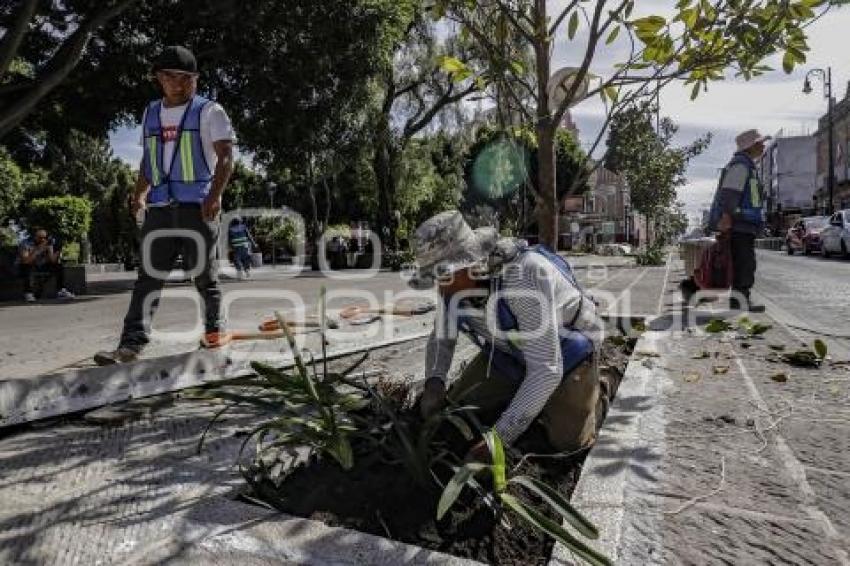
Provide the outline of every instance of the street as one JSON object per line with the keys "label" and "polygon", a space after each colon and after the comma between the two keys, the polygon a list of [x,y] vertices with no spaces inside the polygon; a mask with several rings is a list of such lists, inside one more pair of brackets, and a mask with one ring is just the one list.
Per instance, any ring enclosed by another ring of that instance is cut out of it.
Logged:
{"label": "street", "polygon": [[758,298],[767,306],[768,312],[777,322],[787,325],[790,331],[808,343],[820,336],[830,347],[831,354],[838,359],[850,359],[850,261],[835,258],[825,259],[818,255],[807,256],[799,255],[789,256],[782,252],[759,250],[758,255],[758,266],[755,290]]}

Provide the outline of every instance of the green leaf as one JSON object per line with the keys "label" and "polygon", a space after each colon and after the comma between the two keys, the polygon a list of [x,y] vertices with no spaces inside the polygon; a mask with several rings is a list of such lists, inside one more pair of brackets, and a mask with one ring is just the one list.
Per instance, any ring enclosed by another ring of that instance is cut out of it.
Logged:
{"label": "green leaf", "polygon": [[573,11],[570,18],[568,26],[568,36],[571,41],[575,36],[578,28],[579,22],[578,11]]}
{"label": "green leaf", "polygon": [[337,433],[329,442],[325,450],[337,461],[344,470],[350,470],[353,466],[353,452],[348,438],[344,435]]}
{"label": "green leaf", "polygon": [[461,467],[457,468],[454,475],[446,485],[438,503],[437,514],[437,520],[441,520],[445,514],[455,503],[463,488],[473,477],[477,473],[487,468],[487,465],[478,463],[468,463]]}
{"label": "green leaf", "polygon": [[455,415],[446,415],[446,420],[450,423],[461,433],[465,440],[469,441],[473,439],[474,435],[471,429],[464,419]]}
{"label": "green leaf", "polygon": [[694,100],[699,96],[701,84],[699,82],[695,83],[692,89],[690,96],[690,100]]}
{"label": "green leaf", "polygon": [[504,449],[502,442],[498,434],[495,430],[489,430],[484,436],[486,442],[490,453],[492,462],[491,469],[493,476],[494,484],[494,488],[497,493],[501,493],[505,490],[507,485],[506,476],[506,463]]}
{"label": "green leaf", "polygon": [[782,61],[783,69],[786,74],[790,74],[793,71],[796,60],[794,56],[790,51],[786,51]]}
{"label": "green leaf", "polygon": [[585,537],[598,540],[599,532],[595,525],[586,518],[575,508],[569,503],[568,499],[556,490],[535,478],[527,476],[520,476],[512,478],[509,482],[524,486],[542,499],[556,511],[571,525]]}
{"label": "green leaf", "polygon": [[604,89],[606,95],[612,102],[616,102],[619,97],[619,89],[613,86],[609,86]]}
{"label": "green leaf", "polygon": [[438,62],[438,66],[448,73],[453,75],[461,72],[468,71],[467,65],[458,59],[454,57],[444,55],[439,57],[437,61]]}
{"label": "green leaf", "polygon": [[500,498],[505,505],[521,518],[535,528],[549,535],[592,566],[613,566],[613,562],[605,556],[591,548],[573,536],[561,526],[532,508],[527,506],[508,493],[501,493]]}
{"label": "green leaf", "polygon": [[616,41],[620,31],[620,26],[615,26],[609,34],[606,40],[606,45],[609,45]]}
{"label": "green leaf", "polygon": [[827,345],[820,339],[816,339],[814,343],[814,350],[817,355],[821,360],[825,359],[828,353]]}
{"label": "green leaf", "polygon": [[708,324],[705,329],[708,333],[719,333],[728,331],[732,329],[732,326],[726,321],[719,319],[712,319]]}

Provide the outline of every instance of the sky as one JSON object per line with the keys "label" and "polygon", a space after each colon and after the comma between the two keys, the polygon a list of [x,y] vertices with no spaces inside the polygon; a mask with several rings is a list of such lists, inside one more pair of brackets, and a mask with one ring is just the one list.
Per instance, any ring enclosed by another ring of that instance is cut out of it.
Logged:
{"label": "sky", "polygon": [[[679,190],[679,197],[692,219],[698,218],[702,209],[709,207],[717,181],[718,170],[726,165],[735,149],[734,138],[743,130],[754,128],[767,135],[775,135],[781,130],[786,135],[812,134],[816,129],[819,117],[826,113],[826,100],[823,96],[823,85],[815,79],[812,84],[814,91],[809,95],[803,94],[802,87],[806,73],[812,68],[832,66],[833,93],[839,100],[845,96],[850,75],[850,60],[842,54],[850,24],[850,8],[834,9],[807,29],[810,48],[807,62],[789,75],[782,71],[780,57],[767,61],[776,70],[749,82],[729,76],[727,80],[710,84],[708,92],[702,94],[694,101],[690,100],[690,86],[672,83],[661,95],[661,114],[673,119],[681,128],[676,143],[685,145],[708,131],[713,134],[713,140],[707,151],[692,162],[688,172],[688,184]],[[603,125],[604,108],[599,99],[585,101],[573,108],[572,114],[580,130],[581,142],[587,150]],[[564,32],[556,44],[554,68],[577,65],[583,55],[586,36],[579,33],[571,43]],[[622,38],[596,56],[591,71],[603,77],[613,72],[613,65],[624,58],[627,46]],[[635,9],[648,14],[666,15],[675,1],[641,0]]]}
{"label": "sky", "polygon": [[[690,101],[690,87],[672,83],[661,95],[661,115],[672,118],[680,127],[677,143],[685,145],[708,131],[713,134],[713,141],[707,151],[692,162],[688,172],[688,184],[680,189],[679,196],[692,220],[698,218],[701,210],[708,207],[717,181],[717,171],[726,164],[734,151],[734,137],[743,130],[755,128],[768,135],[774,135],[781,130],[786,136],[815,132],[818,118],[826,112],[826,101],[823,97],[822,83],[813,82],[814,91],[809,95],[802,94],[802,85],[806,73],[810,68],[832,66],[834,96],[844,98],[850,78],[850,59],[840,55],[847,43],[845,37],[850,29],[850,8],[833,10],[808,28],[810,50],[807,63],[789,75],[783,73],[779,57],[767,62],[777,70],[749,82],[731,77],[724,81],[710,84],[709,90],[694,101]],[[597,98],[580,103],[572,109],[573,117],[579,127],[582,144],[587,150],[600,131],[605,110]],[[555,43],[553,71],[563,66],[577,66],[583,56],[587,35],[580,30],[572,41],[568,40],[564,24]],[[604,78],[614,72],[613,65],[625,57],[627,46],[624,33],[617,41],[597,52],[590,71]],[[115,155],[132,163],[138,163],[141,155],[138,129],[122,128],[110,136]],[[635,15],[654,14],[665,15],[671,12],[675,1],[641,0],[637,4]],[[549,1],[550,12],[555,15],[567,0]]]}

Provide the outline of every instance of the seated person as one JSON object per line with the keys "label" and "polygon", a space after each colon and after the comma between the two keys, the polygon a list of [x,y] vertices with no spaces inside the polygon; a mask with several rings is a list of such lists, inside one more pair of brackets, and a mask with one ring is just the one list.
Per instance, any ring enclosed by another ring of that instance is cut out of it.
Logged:
{"label": "seated person", "polygon": [[61,249],[49,238],[46,229],[37,229],[34,236],[21,244],[19,252],[19,272],[24,284],[24,301],[29,302],[36,302],[36,296],[33,292],[33,276],[38,275],[56,278],[58,291],[57,298],[64,299],[73,299],[74,295],[65,288],[63,268],[61,260]]}
{"label": "seated person", "polygon": [[[497,238],[494,230],[472,230],[457,211],[448,211],[428,220],[418,229],[415,236],[418,270],[409,283],[416,289],[425,289],[436,285],[443,300],[427,350],[425,371],[427,379],[419,405],[425,417],[440,409],[448,401],[477,407],[483,424],[492,424],[506,445],[514,443],[535,420],[542,424],[551,448],[559,453],[587,448],[596,440],[597,405],[602,395],[596,357],[603,330],[594,302],[582,291],[566,261],[544,246],[529,247],[524,241]],[[446,380],[455,349],[458,330],[470,336],[482,350],[447,392]],[[471,449],[469,459],[485,461],[489,455],[483,441]]]}

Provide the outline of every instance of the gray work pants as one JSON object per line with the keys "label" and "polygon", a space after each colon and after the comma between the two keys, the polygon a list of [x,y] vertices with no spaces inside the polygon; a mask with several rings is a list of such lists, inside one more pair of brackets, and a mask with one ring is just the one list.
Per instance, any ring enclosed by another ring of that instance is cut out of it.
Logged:
{"label": "gray work pants", "polygon": [[[165,281],[165,274],[173,268],[178,255],[183,256],[183,268],[187,273],[200,269],[193,282],[205,303],[205,332],[219,331],[221,324],[220,315],[221,293],[218,283],[217,246],[220,227],[220,221],[207,222],[203,219],[200,205],[180,205],[148,209],[142,229],[142,259],[120,340],[120,346],[140,352],[149,341],[151,322],[159,304],[159,300]],[[199,235],[203,245],[200,250],[193,239],[169,236],[155,238],[147,249],[144,243],[147,235],[163,230],[185,230]]]}

